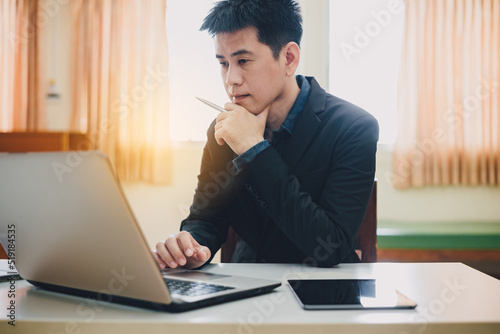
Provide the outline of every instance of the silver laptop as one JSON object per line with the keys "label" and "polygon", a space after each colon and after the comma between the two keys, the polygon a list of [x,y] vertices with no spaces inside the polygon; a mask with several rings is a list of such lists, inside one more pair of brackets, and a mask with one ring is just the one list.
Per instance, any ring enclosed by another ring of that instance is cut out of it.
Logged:
{"label": "silver laptop", "polygon": [[281,282],[225,275],[217,275],[194,270],[172,270],[160,271],[153,257],[107,158],[103,153],[92,151],[82,152],[27,153],[0,154],[0,235],[5,245],[15,239],[13,253],[19,274],[33,285],[54,291],[136,306],[169,311],[182,311],[268,292],[279,286]]}

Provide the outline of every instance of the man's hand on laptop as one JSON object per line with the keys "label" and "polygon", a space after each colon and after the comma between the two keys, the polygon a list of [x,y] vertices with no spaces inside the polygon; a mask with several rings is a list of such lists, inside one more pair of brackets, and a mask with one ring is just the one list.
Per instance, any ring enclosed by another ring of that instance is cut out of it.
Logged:
{"label": "man's hand on laptop", "polygon": [[182,267],[183,268],[190,269],[199,267],[205,263],[210,258],[211,253],[207,246],[201,246],[192,236],[189,232],[183,231],[181,232],[169,235],[164,241],[161,241],[156,244],[156,250],[152,251],[154,257],[161,270],[167,267],[174,268]]}

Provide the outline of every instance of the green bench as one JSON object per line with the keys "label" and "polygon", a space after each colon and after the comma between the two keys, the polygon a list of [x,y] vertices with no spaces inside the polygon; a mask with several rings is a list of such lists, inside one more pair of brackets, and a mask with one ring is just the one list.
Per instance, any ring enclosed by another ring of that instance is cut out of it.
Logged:
{"label": "green bench", "polygon": [[377,231],[379,249],[457,249],[488,250],[493,249],[500,250],[500,223],[467,223],[463,222],[457,223],[408,223],[386,222],[379,221]]}
{"label": "green bench", "polygon": [[377,247],[378,261],[387,262],[446,262],[451,261],[463,262],[475,267],[488,268],[482,271],[488,271],[496,277],[500,272],[500,222],[485,223],[479,222],[455,222],[451,223],[435,222],[431,223],[382,221],[379,220],[377,230]]}

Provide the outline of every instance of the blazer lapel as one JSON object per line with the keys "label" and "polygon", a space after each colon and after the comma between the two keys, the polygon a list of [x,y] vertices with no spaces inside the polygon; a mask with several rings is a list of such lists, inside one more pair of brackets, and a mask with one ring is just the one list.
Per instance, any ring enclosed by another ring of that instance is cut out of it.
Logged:
{"label": "blazer lapel", "polygon": [[322,121],[314,114],[319,111],[324,110],[326,96],[325,92],[313,78],[311,81],[311,92],[307,103],[304,109],[298,117],[291,135],[290,140],[283,154],[283,159],[291,170],[293,171],[311,142],[319,128]]}

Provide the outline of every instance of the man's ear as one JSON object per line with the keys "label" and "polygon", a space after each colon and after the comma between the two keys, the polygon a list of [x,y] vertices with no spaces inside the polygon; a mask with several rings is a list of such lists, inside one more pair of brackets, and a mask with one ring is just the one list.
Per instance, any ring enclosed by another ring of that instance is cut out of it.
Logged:
{"label": "man's ear", "polygon": [[288,44],[283,47],[284,54],[286,61],[285,66],[286,64],[286,72],[288,76],[293,76],[299,64],[300,56],[300,49],[296,42],[289,42]]}

